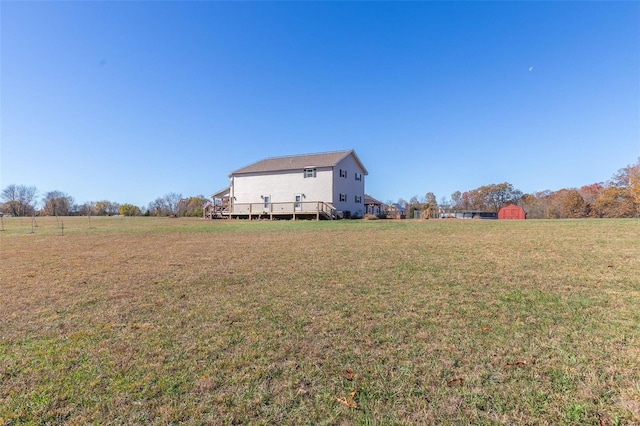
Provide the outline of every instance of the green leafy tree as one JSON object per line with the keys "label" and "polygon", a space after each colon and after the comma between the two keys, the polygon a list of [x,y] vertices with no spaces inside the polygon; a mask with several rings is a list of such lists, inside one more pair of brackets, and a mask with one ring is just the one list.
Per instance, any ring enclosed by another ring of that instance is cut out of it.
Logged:
{"label": "green leafy tree", "polygon": [[423,204],[419,201],[417,196],[413,195],[410,199],[408,203],[407,213],[407,217],[410,218],[414,218],[416,213],[414,212],[419,211],[423,208]]}

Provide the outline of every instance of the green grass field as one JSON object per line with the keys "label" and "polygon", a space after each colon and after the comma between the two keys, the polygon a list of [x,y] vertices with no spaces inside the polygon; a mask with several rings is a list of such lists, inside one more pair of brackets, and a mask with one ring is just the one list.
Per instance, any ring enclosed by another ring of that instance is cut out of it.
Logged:
{"label": "green grass field", "polygon": [[640,424],[640,220],[494,221],[449,220],[433,221],[245,222],[154,218],[92,218],[91,228],[86,218],[38,218],[33,230],[31,218],[5,218],[0,237],[0,424],[121,424],[125,423],[250,424],[590,424],[595,425]]}

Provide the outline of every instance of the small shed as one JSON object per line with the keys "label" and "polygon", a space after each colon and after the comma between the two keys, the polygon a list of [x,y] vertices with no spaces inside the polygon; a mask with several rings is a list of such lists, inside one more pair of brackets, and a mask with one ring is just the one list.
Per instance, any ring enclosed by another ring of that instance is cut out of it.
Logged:
{"label": "small shed", "polygon": [[513,220],[522,220],[526,219],[526,213],[522,208],[512,204],[510,204],[500,209],[498,213],[498,219],[502,220],[506,219]]}
{"label": "small shed", "polygon": [[403,206],[397,203],[395,203],[390,206],[389,207],[387,211],[387,218],[392,219],[404,219],[406,218],[405,209]]}

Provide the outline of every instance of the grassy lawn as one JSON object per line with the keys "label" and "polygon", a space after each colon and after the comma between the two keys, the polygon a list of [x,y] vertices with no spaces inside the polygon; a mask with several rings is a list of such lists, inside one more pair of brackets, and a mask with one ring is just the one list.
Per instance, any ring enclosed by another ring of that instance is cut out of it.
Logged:
{"label": "grassy lawn", "polygon": [[640,220],[486,221],[459,220],[421,221],[258,222],[152,218],[92,218],[91,228],[87,218],[38,218],[33,234],[31,218],[9,218],[0,234],[0,424],[46,423],[331,424],[640,424]]}

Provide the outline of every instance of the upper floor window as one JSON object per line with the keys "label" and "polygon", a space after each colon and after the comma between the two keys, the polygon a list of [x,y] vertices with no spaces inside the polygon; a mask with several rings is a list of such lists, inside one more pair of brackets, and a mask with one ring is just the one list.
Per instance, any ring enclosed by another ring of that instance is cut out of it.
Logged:
{"label": "upper floor window", "polygon": [[315,178],[316,176],[316,169],[314,168],[306,168],[308,169],[304,169],[304,178]]}
{"label": "upper floor window", "polygon": [[355,172],[355,180],[357,181],[361,181],[362,179],[362,175],[363,174]]}
{"label": "upper floor window", "polygon": [[345,194],[339,194],[339,198],[340,202],[346,202],[347,198],[347,195]]}
{"label": "upper floor window", "polygon": [[355,203],[360,203],[362,202],[362,198],[361,196],[357,196],[356,194],[355,199]]}
{"label": "upper floor window", "polygon": [[340,177],[345,178],[347,177],[347,170],[340,169]]}

